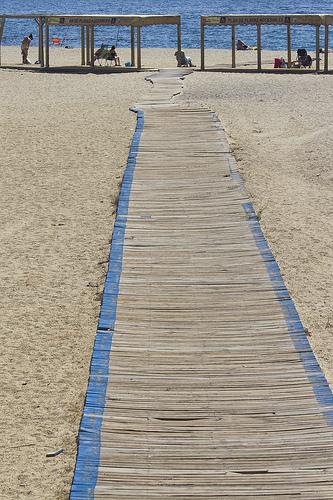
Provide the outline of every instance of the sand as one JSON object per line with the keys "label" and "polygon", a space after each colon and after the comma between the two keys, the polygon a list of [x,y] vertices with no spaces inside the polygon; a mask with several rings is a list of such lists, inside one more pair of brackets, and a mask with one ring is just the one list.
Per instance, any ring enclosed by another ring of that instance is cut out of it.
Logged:
{"label": "sand", "polygon": [[[68,497],[75,462],[76,440],[85,394],[119,186],[135,124],[135,115],[128,110],[149,88],[143,74],[101,75],[45,74],[13,70],[1,70],[0,103],[0,178],[1,242],[0,247],[1,371],[2,375],[0,432],[1,474],[0,498],[64,499]],[[332,75],[274,75],[197,73],[186,78],[183,100],[194,100],[215,110],[224,124],[263,228],[308,333],[315,352],[329,380],[333,384],[332,360],[333,352],[332,274],[333,206],[331,161],[333,142]],[[146,49],[143,54],[143,64],[154,67],[174,66],[173,49]],[[73,64],[79,61],[79,50],[53,49],[50,63]],[[3,62],[19,62],[19,49],[4,47]],[[208,51],[206,60],[212,65],[220,62],[221,51]],[[46,453],[61,448],[66,451],[54,458],[46,458]],[[195,63],[199,65],[199,50],[188,50]],[[120,49],[123,62],[128,58],[129,52]],[[265,53],[263,58],[272,60],[274,54]]]}
{"label": "sand", "polygon": [[[45,75],[3,70],[0,74],[0,165],[0,185],[1,241],[0,247],[1,381],[0,453],[1,469],[0,499],[22,498],[45,499],[66,498],[71,480],[76,450],[76,439],[86,388],[88,373],[111,237],[118,190],[136,120],[129,108],[148,87],[142,75]],[[64,453],[55,458],[46,458],[46,453],[64,447]]]}
{"label": "sand", "polygon": [[[175,67],[175,48],[155,49],[150,49],[142,48],[142,66],[148,69],[152,68]],[[81,62],[81,55],[80,49],[68,49],[61,47],[50,49],[50,66],[80,66]],[[224,49],[207,49],[205,52],[205,66],[208,68],[218,68],[220,67],[231,68],[231,51]],[[256,69],[257,65],[257,51],[249,50],[251,51],[236,51],[236,66],[245,69]],[[20,50],[16,47],[2,46],[2,65],[11,64],[16,65],[21,63],[21,59]],[[287,60],[287,51],[270,51],[264,50],[262,53],[262,67],[265,69],[273,69],[274,65],[274,59],[277,57],[283,57]],[[184,49],[186,55],[190,57],[195,65],[200,68],[200,49]],[[117,50],[123,64],[130,61],[130,49],[120,48]],[[38,58],[38,51],[36,46],[32,46],[29,53],[29,58],[33,64]],[[329,69],[333,70],[333,51],[329,55]],[[321,69],[323,69],[324,61],[324,56],[321,56]],[[293,60],[296,59],[296,50],[292,52]],[[310,51],[311,56],[315,58],[315,52]]]}

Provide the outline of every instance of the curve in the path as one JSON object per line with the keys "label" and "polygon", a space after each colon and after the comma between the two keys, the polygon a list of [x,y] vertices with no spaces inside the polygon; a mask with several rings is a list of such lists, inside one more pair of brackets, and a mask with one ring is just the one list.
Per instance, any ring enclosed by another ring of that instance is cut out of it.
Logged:
{"label": "curve in the path", "polygon": [[333,499],[332,394],[312,352],[293,303],[285,287],[277,265],[261,232],[257,218],[242,188],[223,128],[210,110],[171,99],[180,92],[185,72],[176,70],[153,75],[151,92],[137,105],[138,121],[123,182],[112,241],[109,265],[91,366],[89,383],[80,430],[78,455],[71,493],[71,499],[235,499]]}

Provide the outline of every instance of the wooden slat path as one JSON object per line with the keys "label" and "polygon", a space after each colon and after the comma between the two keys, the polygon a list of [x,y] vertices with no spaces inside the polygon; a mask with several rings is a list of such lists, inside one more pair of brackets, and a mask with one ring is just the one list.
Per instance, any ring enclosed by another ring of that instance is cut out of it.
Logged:
{"label": "wooden slat path", "polygon": [[330,389],[316,362],[294,307],[234,169],[234,162],[221,124],[210,110],[170,99],[181,90],[180,70],[154,75],[152,91],[140,103],[139,123],[143,128],[134,141],[120,199],[105,290],[80,435],[80,446],[71,499],[123,499],[333,499],[333,401]]}

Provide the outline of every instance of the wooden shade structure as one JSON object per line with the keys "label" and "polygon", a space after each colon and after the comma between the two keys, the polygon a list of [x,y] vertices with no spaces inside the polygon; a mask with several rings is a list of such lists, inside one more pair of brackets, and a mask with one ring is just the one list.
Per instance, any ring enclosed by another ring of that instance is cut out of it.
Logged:
{"label": "wooden shade structure", "polygon": [[31,19],[37,23],[39,31],[38,42],[39,51],[38,49],[39,60],[42,67],[44,66],[44,61],[43,38],[43,32],[45,21],[45,14],[36,13],[34,14],[0,14],[0,67],[1,65],[1,46],[4,30],[6,19]]}
{"label": "wooden shade structure", "polygon": [[[77,26],[81,28],[81,65],[86,65],[94,66],[94,31],[96,26],[129,26],[131,29],[131,64],[135,66],[135,40],[136,38],[137,57],[137,68],[141,70],[141,28],[154,25],[177,25],[177,49],[181,51],[181,20],[180,15],[73,15],[29,14],[12,15],[0,14],[0,65],[1,63],[1,42],[6,18],[27,19],[34,19],[37,23],[39,27],[39,59],[41,66],[49,67],[50,63],[49,58],[49,26]],[[45,27],[45,58],[44,55],[44,25]]]}
{"label": "wooden shade structure", "polygon": [[3,34],[5,22],[5,18],[1,17],[0,18],[0,67],[1,65],[1,42]]}
{"label": "wooden shade structure", "polygon": [[291,68],[291,25],[308,25],[316,27],[316,71],[320,71],[320,27],[325,25],[325,55],[324,70],[328,73],[328,26],[333,23],[333,15],[315,14],[292,14],[288,15],[282,14],[232,14],[227,15],[201,16],[201,70],[205,70],[205,26],[230,26],[232,30],[232,69],[236,69],[236,27],[239,25],[254,25],[257,29],[257,71],[262,70],[261,57],[262,44],[261,43],[261,30],[262,26],[271,25],[285,25],[287,29],[288,61],[288,68]]}
{"label": "wooden shade structure", "polygon": [[323,16],[324,20],[325,31],[324,40],[324,49],[325,53],[324,70],[326,74],[329,70],[328,63],[329,35],[329,26],[333,24],[333,14],[328,14]]}
{"label": "wooden shade structure", "polygon": [[[54,16],[46,16],[45,21],[47,35],[49,30],[49,26],[77,26],[81,27],[81,65],[89,64],[94,67],[94,31],[96,26],[129,26],[131,29],[131,64],[135,66],[135,31],[136,29],[137,49],[137,68],[141,70],[141,28],[145,26],[158,25],[177,25],[177,44],[178,50],[181,50],[181,19],[179,15],[65,15],[61,16],[58,15]],[[46,37],[46,56],[45,66],[49,67],[49,36]]]}

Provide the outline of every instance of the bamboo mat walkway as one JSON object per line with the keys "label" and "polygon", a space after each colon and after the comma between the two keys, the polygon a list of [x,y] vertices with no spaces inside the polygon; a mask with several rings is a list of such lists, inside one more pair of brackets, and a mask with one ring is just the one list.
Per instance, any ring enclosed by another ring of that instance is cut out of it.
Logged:
{"label": "bamboo mat walkway", "polygon": [[234,162],[221,124],[210,110],[171,99],[181,90],[180,70],[161,72],[153,76],[154,86],[138,107],[138,123],[122,188],[112,243],[111,257],[92,362],[90,379],[80,432],[78,459],[71,494],[71,499],[299,499],[333,499],[333,398],[327,383],[316,362],[295,309],[235,171]]}

